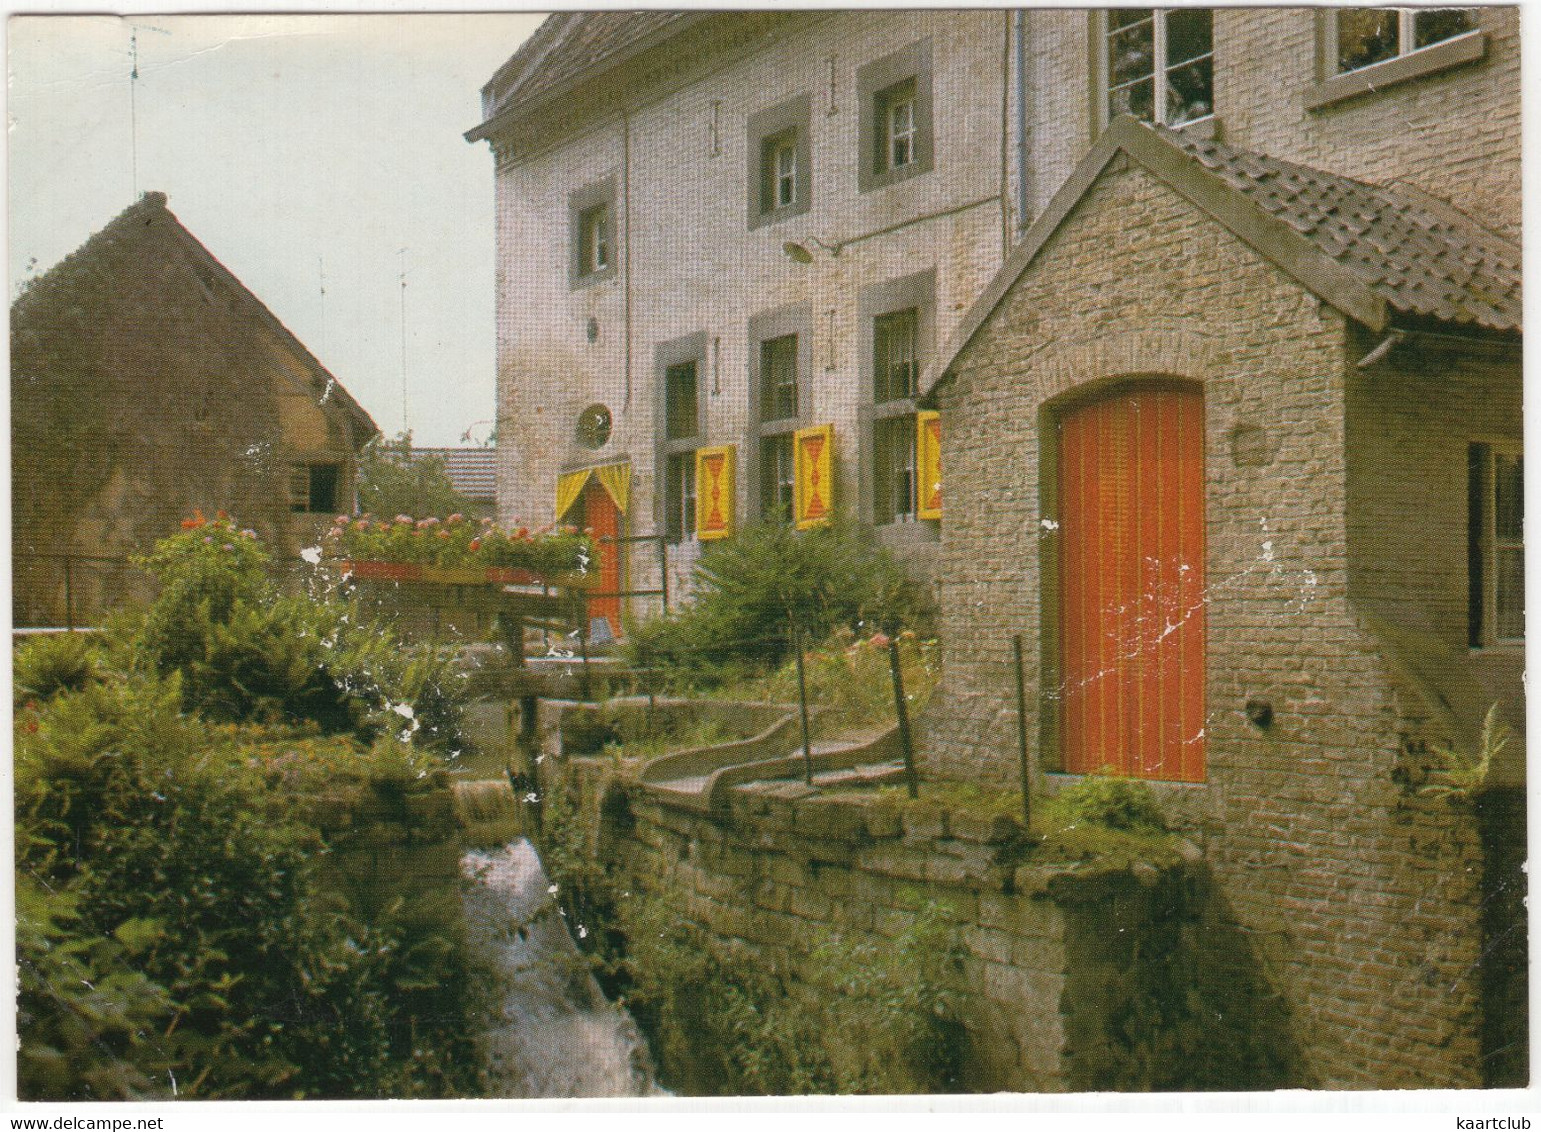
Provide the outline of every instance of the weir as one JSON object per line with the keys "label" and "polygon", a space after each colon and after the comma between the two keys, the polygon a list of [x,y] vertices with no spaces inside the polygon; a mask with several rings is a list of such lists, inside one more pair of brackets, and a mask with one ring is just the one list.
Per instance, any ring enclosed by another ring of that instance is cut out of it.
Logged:
{"label": "weir", "polygon": [[485,965],[493,1005],[483,1041],[486,1052],[489,1096],[532,1098],[642,1096],[662,1093],[654,1083],[645,1044],[628,1013],[604,998],[577,949],[535,849],[521,837],[497,848],[467,850],[461,864],[469,883],[465,891],[468,945],[473,959]]}

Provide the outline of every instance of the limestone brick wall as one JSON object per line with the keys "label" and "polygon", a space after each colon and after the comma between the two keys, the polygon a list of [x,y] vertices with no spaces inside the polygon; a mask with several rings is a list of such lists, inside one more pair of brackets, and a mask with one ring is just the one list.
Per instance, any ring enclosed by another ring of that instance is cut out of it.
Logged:
{"label": "limestone brick wall", "polygon": [[1517,240],[1520,228],[1521,121],[1519,7],[1497,6],[1476,10],[1488,43],[1484,60],[1382,86],[1375,91],[1313,109],[1305,108],[1305,95],[1320,74],[1330,74],[1329,61],[1318,59],[1318,31],[1327,11],[1305,8],[1217,9],[1215,18],[1216,68],[1215,102],[1224,142],[1372,182],[1404,181],[1456,204],[1472,216]]}
{"label": "limestone brick wall", "polygon": [[[1484,59],[1382,86],[1377,90],[1308,110],[1307,96],[1330,67],[1317,48],[1327,10],[1304,7],[1228,7],[1213,10],[1215,127],[1217,138],[1231,145],[1376,183],[1404,181],[1453,203],[1493,228],[1517,239],[1520,225],[1520,48],[1517,6],[1496,6],[1478,10],[1487,48]],[[1031,10],[1027,41],[1028,59],[1031,216],[1039,214],[1099,131],[1092,74],[1098,13],[1087,9]]]}
{"label": "limestone brick wall", "polygon": [[[499,511],[505,521],[549,522],[556,478],[562,467],[627,459],[634,470],[631,532],[654,530],[656,408],[654,347],[691,334],[705,333],[708,353],[699,376],[704,444],[737,444],[739,519],[754,512],[750,497],[750,317],[790,305],[807,305],[812,371],[803,375],[806,423],[834,423],[838,505],[853,509],[857,498],[860,383],[858,303],[864,287],[935,269],[935,342],[940,345],[1003,260],[1001,141],[1008,16],[1004,12],[836,12],[818,15],[674,92],[637,97],[624,116],[603,119],[549,149],[503,163],[498,171]],[[935,152],[932,170],[884,188],[858,192],[859,116],[856,69],[923,39],[930,42]],[[745,216],[748,116],[802,94],[810,95],[812,194],[807,212],[751,229]],[[617,184],[617,271],[591,286],[569,287],[568,193],[611,177]],[[595,400],[615,413],[614,435],[601,450],[587,453],[574,442],[573,418]],[[656,555],[643,545],[632,553],[633,584],[656,585]],[[813,263],[796,263],[782,249],[792,241],[811,251]]]}
{"label": "limestone brick wall", "polygon": [[[701,927],[711,939],[752,954],[757,965],[795,980],[815,943],[829,933],[885,946],[908,929],[928,903],[948,909],[958,953],[947,977],[963,1029],[959,1091],[1056,1092],[1189,1087],[1237,1054],[1208,1041],[1188,1007],[1186,950],[1195,918],[1193,878],[1182,863],[1114,867],[1024,863],[1016,846],[1020,828],[1008,817],[983,817],[927,802],[902,804],[892,796],[821,794],[798,783],[735,790],[726,809],[708,814],[676,807],[612,774],[609,762],[574,758],[561,767],[552,759],[541,768],[544,790],[567,792],[583,819],[587,849],[625,893],[667,897],[681,918]],[[591,933],[614,925],[585,925]]]}
{"label": "limestone brick wall", "polygon": [[[1044,640],[1040,564],[1055,548],[1041,506],[1039,457],[1045,406],[1060,394],[1103,379],[1162,373],[1204,382],[1206,425],[1208,648],[1205,784],[1162,788],[1167,810],[1203,844],[1217,883],[1216,908],[1235,921],[1269,991],[1283,995],[1280,1028],[1299,1058],[1285,1068],[1297,1084],[1337,1087],[1471,1086],[1481,1083],[1476,1007],[1478,845],[1471,815],[1456,805],[1410,794],[1395,779],[1405,738],[1420,722],[1407,717],[1385,660],[1350,599],[1345,390],[1350,345],[1343,320],[1137,167],[1116,166],[1091,189],[963,355],[943,396],[950,515],[943,531],[945,678],[922,724],[926,774],[1008,784],[1016,766],[1009,635],[1021,632],[1027,645],[1032,733],[1038,733]],[[1039,790],[1055,788],[1058,753],[1038,745]],[[1266,730],[1249,723],[1243,708],[1249,697],[1268,701],[1275,717]]]}

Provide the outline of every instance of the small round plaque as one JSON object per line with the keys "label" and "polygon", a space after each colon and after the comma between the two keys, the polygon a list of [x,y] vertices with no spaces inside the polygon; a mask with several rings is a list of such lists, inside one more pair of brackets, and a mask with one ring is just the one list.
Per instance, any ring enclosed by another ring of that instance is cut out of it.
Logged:
{"label": "small round plaque", "polygon": [[595,403],[584,409],[578,416],[576,426],[577,441],[586,448],[596,450],[604,446],[610,438],[612,430],[612,414],[604,404]]}

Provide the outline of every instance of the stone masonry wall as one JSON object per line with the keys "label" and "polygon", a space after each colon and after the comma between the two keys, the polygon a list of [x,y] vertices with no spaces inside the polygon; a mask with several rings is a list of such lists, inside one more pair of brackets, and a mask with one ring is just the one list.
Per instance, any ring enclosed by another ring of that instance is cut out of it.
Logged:
{"label": "stone masonry wall", "polygon": [[[1394,781],[1406,735],[1419,721],[1406,719],[1385,661],[1349,598],[1344,372],[1352,362],[1343,321],[1140,168],[1115,166],[1089,191],[962,356],[943,398],[950,515],[943,531],[945,674],[922,725],[926,774],[1008,784],[1015,766],[1009,635],[1020,631],[1028,644],[1028,688],[1041,691],[1040,616],[1040,561],[1055,550],[1040,501],[1039,445],[1046,404],[1060,394],[1103,379],[1160,374],[1201,380],[1205,393],[1208,574],[1207,782],[1161,788],[1169,811],[1204,847],[1216,879],[1216,933],[1233,923],[1286,1013],[1277,1022],[1301,1057],[1287,1069],[1296,1084],[1332,1087],[1476,1086],[1482,1082],[1475,1020],[1480,933],[1474,925],[1480,858],[1473,821],[1459,806],[1410,794]],[[1057,751],[1035,750],[1041,790],[1055,788]],[[1272,705],[1272,726],[1254,727],[1242,710],[1250,697]]]}
{"label": "stone masonry wall", "polygon": [[[1517,6],[1495,6],[1478,10],[1487,42],[1484,59],[1389,85],[1315,109],[1306,109],[1306,97],[1327,64],[1318,58],[1318,34],[1327,10],[1307,7],[1227,7],[1213,10],[1215,124],[1202,126],[1228,144],[1372,182],[1404,181],[1454,203],[1480,221],[1517,239],[1520,221],[1520,44]],[[1038,215],[1092,143],[1097,132],[1089,73],[1098,14],[1094,9],[1030,9],[1026,43],[1029,83],[1030,219]]]}
{"label": "stone masonry wall", "polygon": [[576,759],[542,766],[544,792],[567,791],[582,818],[587,853],[609,868],[620,889],[666,897],[679,914],[719,942],[750,951],[758,967],[793,976],[823,932],[885,944],[906,930],[929,901],[952,911],[961,950],[951,980],[964,1032],[959,1090],[1044,1092],[1194,1087],[1241,1055],[1237,1046],[1208,1041],[1189,1005],[1186,975],[1197,888],[1186,866],[1139,864],[1106,871],[1074,864],[1036,865],[1012,849],[1021,828],[1008,818],[985,818],[928,803],[908,804],[870,794],[822,795],[797,783],[735,791],[727,809],[709,814],[680,809],[615,775],[607,761]]}

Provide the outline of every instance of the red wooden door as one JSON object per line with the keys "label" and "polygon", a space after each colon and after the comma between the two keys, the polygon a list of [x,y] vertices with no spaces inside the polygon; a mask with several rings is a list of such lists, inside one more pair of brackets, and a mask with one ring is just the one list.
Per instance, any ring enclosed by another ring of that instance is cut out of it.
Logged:
{"label": "red wooden door", "polygon": [[1092,774],[1108,766],[1118,773],[1149,778],[1202,781],[1204,777],[1205,577],[1203,398],[1198,387],[1161,384],[1127,387],[1065,412],[1059,422],[1061,741],[1066,771]]}
{"label": "red wooden door", "polygon": [[[598,593],[616,595],[621,589],[620,548],[616,540],[620,534],[620,513],[615,503],[596,476],[591,476],[582,493],[583,526],[589,530],[597,546],[599,576]],[[609,623],[613,635],[620,635],[620,597],[594,597],[588,603],[588,618],[604,617]]]}

